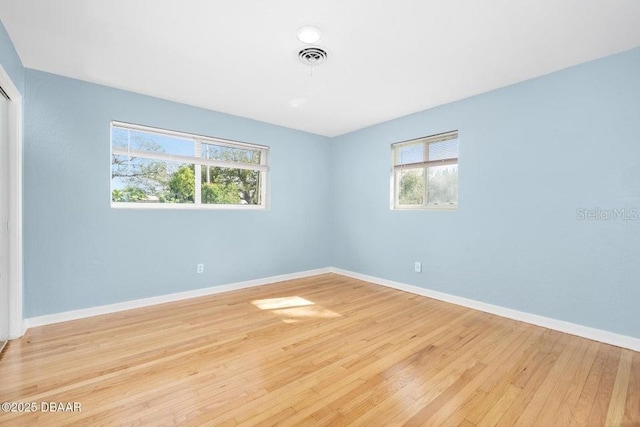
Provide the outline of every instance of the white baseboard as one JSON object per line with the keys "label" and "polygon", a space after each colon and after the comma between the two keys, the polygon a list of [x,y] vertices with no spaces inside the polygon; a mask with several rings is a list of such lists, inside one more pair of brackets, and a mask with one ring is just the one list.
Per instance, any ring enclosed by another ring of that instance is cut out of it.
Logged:
{"label": "white baseboard", "polygon": [[330,268],[323,268],[313,270],[281,275],[217,286],[158,296],[112,304],[52,314],[24,319],[24,331],[30,328],[112,313],[138,308],[193,298],[252,287],[265,285],[290,280],[324,274],[330,272]]}
{"label": "white baseboard", "polygon": [[441,292],[366,275],[332,267],[328,270],[334,273],[411,293],[420,295],[458,305],[512,319],[581,337],[640,352],[640,338],[632,337],[598,329],[529,313],[490,304]]}

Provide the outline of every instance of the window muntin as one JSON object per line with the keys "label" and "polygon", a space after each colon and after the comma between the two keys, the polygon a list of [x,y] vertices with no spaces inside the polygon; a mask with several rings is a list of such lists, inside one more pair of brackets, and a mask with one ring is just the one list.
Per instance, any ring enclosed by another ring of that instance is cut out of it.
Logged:
{"label": "window muntin", "polygon": [[198,208],[205,207],[253,209],[266,207],[266,182],[268,170],[267,161],[268,147],[213,138],[112,121],[111,130],[112,151],[111,174],[111,206],[117,207],[174,208]]}
{"label": "window muntin", "polygon": [[392,145],[392,209],[456,209],[458,202],[458,131],[444,133],[399,143]]}

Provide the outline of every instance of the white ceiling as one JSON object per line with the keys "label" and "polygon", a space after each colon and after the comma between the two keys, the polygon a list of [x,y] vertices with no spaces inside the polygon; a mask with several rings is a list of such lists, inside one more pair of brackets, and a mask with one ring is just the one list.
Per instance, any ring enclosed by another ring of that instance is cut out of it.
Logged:
{"label": "white ceiling", "polygon": [[[0,0],[0,16],[25,66],[27,67],[328,136],[333,136],[480,93],[631,48],[640,46],[640,0],[359,0],[135,0]],[[329,50],[329,60],[313,70],[297,61],[296,55],[302,44],[295,38],[296,29],[305,24],[315,25],[324,32],[319,44]]]}

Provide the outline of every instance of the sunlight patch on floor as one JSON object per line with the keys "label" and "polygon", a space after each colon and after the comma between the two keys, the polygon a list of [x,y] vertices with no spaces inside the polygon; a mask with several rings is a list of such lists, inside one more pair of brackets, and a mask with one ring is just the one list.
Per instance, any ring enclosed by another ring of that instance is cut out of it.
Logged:
{"label": "sunlight patch on floor", "polygon": [[287,297],[256,300],[252,301],[252,304],[263,310],[282,309],[280,308],[296,307],[314,305],[314,303],[303,298],[296,296],[291,297]]}
{"label": "sunlight patch on floor", "polygon": [[266,310],[276,315],[285,323],[295,323],[306,320],[315,319],[324,319],[342,317],[339,313],[327,309],[301,297],[297,296],[256,300],[251,303],[262,310]]}

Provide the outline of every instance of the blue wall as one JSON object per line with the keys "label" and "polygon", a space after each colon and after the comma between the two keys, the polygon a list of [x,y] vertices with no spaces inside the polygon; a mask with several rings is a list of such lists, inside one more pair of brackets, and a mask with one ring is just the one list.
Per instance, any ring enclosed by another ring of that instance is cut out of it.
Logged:
{"label": "blue wall", "polygon": [[2,22],[0,22],[0,63],[5,70],[20,93],[24,96],[24,88],[25,70],[12,42]]}
{"label": "blue wall", "polygon": [[[205,110],[27,69],[26,74],[24,181],[25,316],[30,317],[211,286],[325,267],[331,265],[330,252],[329,207],[330,186],[326,176],[330,166],[330,145],[327,138],[228,115]],[[270,149],[270,209],[261,211],[215,210],[138,210],[112,209],[109,202],[110,186],[110,120],[117,120],[267,145]],[[205,263],[205,273],[196,275],[196,263]]]}
{"label": "blue wall", "polygon": [[[334,230],[333,265],[341,268],[640,338],[640,220],[579,221],[578,208],[640,208],[640,48],[395,120],[336,138],[331,143],[336,154],[333,161],[333,226]],[[454,212],[430,211],[394,211],[389,208],[390,143],[456,129],[460,132],[459,210]],[[413,261],[423,261],[423,273],[413,273]]]}

